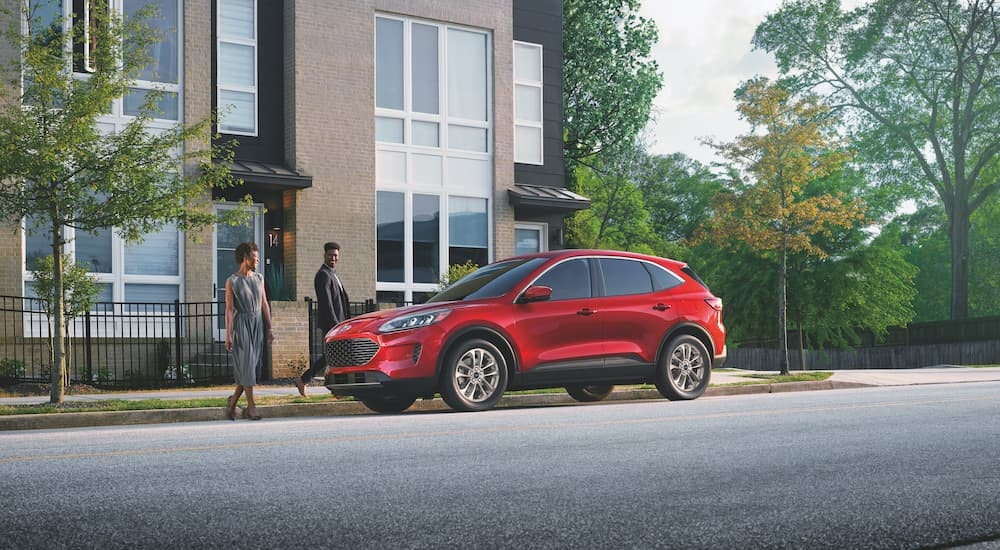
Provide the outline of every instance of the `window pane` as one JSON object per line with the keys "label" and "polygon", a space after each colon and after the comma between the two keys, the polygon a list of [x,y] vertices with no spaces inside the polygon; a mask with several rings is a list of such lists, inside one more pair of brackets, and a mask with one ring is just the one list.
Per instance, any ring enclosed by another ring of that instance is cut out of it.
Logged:
{"label": "window pane", "polygon": [[515,88],[515,119],[540,123],[542,119],[541,88],[531,86],[517,85]]}
{"label": "window pane", "polygon": [[81,231],[76,231],[75,246],[75,260],[78,265],[85,266],[90,271],[96,273],[112,273],[112,230],[102,229],[93,234]]}
{"label": "window pane", "polygon": [[643,267],[649,272],[653,282],[653,287],[655,291],[660,291],[675,287],[683,283],[682,279],[676,275],[658,266],[647,263],[643,263]]}
{"label": "window pane", "polygon": [[636,294],[652,292],[652,281],[649,273],[643,266],[643,262],[621,259],[600,259],[601,267],[603,272],[607,296],[612,296]]}
{"label": "window pane", "polygon": [[440,231],[439,196],[414,194],[413,199],[413,281],[419,283],[439,283],[439,266],[440,258],[439,251]]}
{"label": "window pane", "polygon": [[255,132],[255,112],[254,103],[255,95],[251,93],[240,92],[225,90],[220,90],[219,95],[220,119],[220,130]]}
{"label": "window pane", "polygon": [[401,21],[382,18],[376,18],[376,106],[382,108],[403,110],[403,25]]}
{"label": "window pane", "polygon": [[450,149],[465,150],[479,152],[487,152],[487,129],[463,126],[450,125],[448,137],[449,140],[448,145]]}
{"label": "window pane", "polygon": [[437,147],[439,146],[439,126],[437,123],[421,121],[413,121],[411,125],[412,129],[412,140],[414,145]]}
{"label": "window pane", "polygon": [[144,241],[140,244],[126,246],[125,253],[125,274],[161,275],[174,276],[179,275],[179,232],[172,224],[158,232],[146,236]]}
{"label": "window pane", "polygon": [[458,197],[449,197],[449,245],[481,247],[486,248],[488,244],[488,230],[487,203],[486,199]]}
{"label": "window pane", "polygon": [[376,300],[377,304],[391,304],[400,307],[407,305],[405,301],[405,293],[401,291],[376,291]]}
{"label": "window pane", "polygon": [[486,46],[487,38],[485,34],[454,29],[448,29],[448,113],[450,117],[457,117],[483,121],[487,121],[487,53]]}
{"label": "window pane", "polygon": [[515,128],[515,162],[525,163],[542,164],[542,132],[541,128],[517,125]]}
{"label": "window pane", "polygon": [[519,228],[515,228],[515,255],[535,253],[541,251],[541,232],[539,229]]}
{"label": "window pane", "polygon": [[254,0],[218,0],[218,33],[220,37],[237,38],[251,40],[255,39]]}
{"label": "window pane", "polygon": [[168,303],[178,299],[179,295],[179,289],[178,285],[161,284],[124,284],[124,302],[130,302],[147,303],[151,302],[156,303]]}
{"label": "window pane", "polygon": [[48,42],[48,40],[58,38],[62,33],[62,21],[63,15],[61,7],[61,2],[57,0],[31,0],[30,4],[29,23],[29,30],[33,37]]}
{"label": "window pane", "polygon": [[255,86],[255,47],[251,46],[224,42],[219,44],[219,83],[223,85]]}
{"label": "window pane", "polygon": [[375,127],[376,133],[376,141],[392,143],[404,143],[404,124],[402,119],[389,118],[385,117],[376,117],[376,123]]}
{"label": "window pane", "polygon": [[124,8],[126,16],[132,16],[147,4],[156,4],[156,15],[147,20],[147,24],[157,33],[159,40],[149,46],[150,64],[139,72],[138,79],[145,80],[172,83],[178,83],[178,67],[179,49],[177,32],[178,26],[178,11],[177,0],[125,0]]}
{"label": "window pane", "polygon": [[404,278],[404,197],[402,193],[384,192],[379,191],[377,197],[377,280],[383,282],[403,282]]}
{"label": "window pane", "polygon": [[[161,92],[154,105],[153,111],[149,114],[155,118],[171,120],[178,120],[179,114],[179,103],[178,94],[173,92]],[[150,90],[134,88],[130,88],[123,98],[124,114],[131,116],[138,116],[143,113],[143,108]]]}
{"label": "window pane", "polygon": [[549,287],[553,290],[551,300],[558,300],[591,297],[591,280],[589,268],[586,260],[569,260],[554,267],[541,276],[534,284]]}
{"label": "window pane", "polygon": [[519,44],[515,44],[514,55],[515,79],[538,82],[542,81],[541,48],[533,45]]}
{"label": "window pane", "polygon": [[436,27],[413,23],[412,28],[412,91],[413,111],[436,114],[439,112],[438,67],[438,31]]}
{"label": "window pane", "polygon": [[34,263],[40,259],[51,255],[51,237],[47,231],[39,225],[40,220],[30,217],[25,217],[25,263],[26,269],[30,271],[34,267]]}

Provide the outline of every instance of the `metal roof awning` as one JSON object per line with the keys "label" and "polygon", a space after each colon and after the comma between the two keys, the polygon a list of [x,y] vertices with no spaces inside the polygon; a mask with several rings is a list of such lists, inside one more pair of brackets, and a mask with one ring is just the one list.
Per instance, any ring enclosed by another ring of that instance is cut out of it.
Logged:
{"label": "metal roof awning", "polygon": [[515,184],[514,189],[508,190],[510,202],[516,208],[522,207],[531,208],[542,208],[566,211],[584,210],[590,207],[590,200],[564,188],[523,184]]}
{"label": "metal roof awning", "polygon": [[278,190],[311,188],[312,184],[312,176],[307,175],[291,169],[283,165],[277,164],[243,160],[234,160],[228,163],[231,172],[234,177],[243,180],[245,184],[252,184],[262,187]]}

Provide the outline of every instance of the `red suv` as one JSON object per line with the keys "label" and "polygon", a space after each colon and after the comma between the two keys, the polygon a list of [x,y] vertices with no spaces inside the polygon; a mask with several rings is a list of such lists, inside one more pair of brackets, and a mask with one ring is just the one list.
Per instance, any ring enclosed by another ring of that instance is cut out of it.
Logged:
{"label": "red suv", "polygon": [[563,386],[578,401],[598,401],[610,394],[614,384],[654,383],[662,395],[673,400],[698,398],[708,386],[712,367],[721,365],[726,359],[725,330],[721,317],[722,303],[687,265],[678,261],[619,251],[562,250],[510,258],[479,268],[421,305],[375,312],[345,321],[332,329],[325,337],[326,370],[325,385],[336,395],[352,395],[376,412],[399,412],[411,406],[418,397],[429,398],[438,392],[452,409],[476,412],[494,407],[505,391]]}

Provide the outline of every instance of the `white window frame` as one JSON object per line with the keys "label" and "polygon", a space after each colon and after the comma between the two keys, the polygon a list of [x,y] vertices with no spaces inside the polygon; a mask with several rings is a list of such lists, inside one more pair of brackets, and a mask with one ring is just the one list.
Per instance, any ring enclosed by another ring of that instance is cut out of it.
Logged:
{"label": "white window frame", "polygon": [[[439,275],[447,274],[449,265],[449,200],[452,195],[486,200],[487,209],[488,261],[493,261],[494,248],[493,191],[493,160],[494,156],[493,129],[494,80],[492,75],[493,65],[493,35],[488,30],[376,12],[376,18],[403,22],[403,110],[374,107],[374,116],[404,120],[404,143],[376,141],[376,152],[402,153],[406,157],[406,182],[392,182],[376,181],[376,191],[395,192],[404,194],[404,282],[381,282],[376,280],[376,291],[403,292],[406,302],[411,302],[414,293],[438,291],[438,283],[415,283],[413,275],[413,194],[436,195],[439,200]],[[448,67],[447,34],[449,29],[480,33],[486,37],[487,108],[485,121],[453,117],[448,115]],[[412,27],[413,23],[438,27],[438,115],[412,111]],[[449,159],[468,159],[489,162],[491,183],[488,187],[471,189],[467,186],[449,185]],[[448,142],[448,124],[486,129],[486,151],[471,151],[463,149],[450,149]],[[418,183],[413,176],[414,164],[411,160],[418,155],[440,156],[441,162],[441,184]],[[438,123],[438,146],[434,147],[412,144],[412,123],[418,121]],[[372,36],[373,47],[377,47],[376,37]]]}
{"label": "white window frame", "polygon": [[[253,38],[249,39],[238,37],[223,37],[221,30],[221,17],[217,14],[216,21],[216,78],[217,86],[216,91],[217,105],[219,112],[218,131],[222,133],[233,135],[259,136],[259,49],[258,45],[259,33],[259,19],[258,0],[253,0]],[[221,54],[223,44],[229,44],[252,47],[254,60],[254,76],[252,85],[238,85],[230,84],[224,85],[222,81],[222,64],[218,59]],[[222,104],[222,94],[225,91],[238,92],[253,95],[253,129],[249,131],[225,127],[225,110]],[[216,9],[218,14],[223,0],[216,0]]]}
{"label": "white window frame", "polygon": [[536,252],[544,252],[548,251],[548,224],[540,222],[515,222],[515,248],[516,246],[516,232],[518,229],[525,230],[537,231],[539,235],[539,250]]}
{"label": "white window frame", "polygon": [[[515,163],[537,165],[544,165],[545,158],[544,153],[544,84],[543,45],[519,41],[513,41],[514,56],[515,64],[517,57],[516,52],[519,47],[532,49],[537,51],[539,72],[539,80],[533,80],[518,78],[515,65],[514,74],[513,95],[515,103],[514,110],[514,143]],[[540,120],[534,121],[516,118],[518,110],[516,105],[517,97],[516,91],[518,86],[534,88],[538,90],[539,105],[537,106]],[[517,157],[517,127],[531,128],[539,132],[539,147],[537,160]]]}
{"label": "white window frame", "polygon": [[[178,273],[174,275],[142,275],[125,273],[125,255],[126,241],[112,228],[112,268],[110,273],[91,273],[99,284],[112,284],[112,301],[124,302],[125,284],[150,284],[177,285],[179,298],[183,300],[185,289],[184,278],[185,234],[178,229]],[[150,90],[155,89],[176,93],[178,98],[178,120],[151,118],[145,126],[152,132],[170,129],[184,122],[183,109],[183,25],[179,24],[177,31],[178,80],[177,84],[146,81],[136,81],[131,87]],[[119,132],[136,117],[124,115],[124,97],[119,97],[113,100],[110,113],[97,118],[97,126],[104,132]],[[22,296],[27,283],[33,282],[33,278],[26,264],[26,238],[23,219],[21,225]],[[68,37],[73,13],[72,0],[62,0],[63,31]],[[63,231],[67,241],[63,251],[75,259],[75,229],[64,226]],[[90,78],[90,74],[73,72],[71,45],[67,42],[65,49],[67,74],[72,74],[74,78]],[[124,0],[108,0],[109,8],[119,15],[124,14]],[[179,23],[183,21],[183,0],[165,0],[176,2]],[[22,18],[22,32],[27,32],[27,22]],[[51,249],[45,251],[50,254]]]}

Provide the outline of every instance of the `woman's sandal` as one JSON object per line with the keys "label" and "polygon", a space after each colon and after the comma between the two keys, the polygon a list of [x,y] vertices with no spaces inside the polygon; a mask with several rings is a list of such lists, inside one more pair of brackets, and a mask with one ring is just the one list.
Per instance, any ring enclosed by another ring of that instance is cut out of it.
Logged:
{"label": "woman's sandal", "polygon": [[229,420],[234,421],[236,420],[234,396],[230,395],[227,399],[226,415]]}
{"label": "woman's sandal", "polygon": [[261,420],[262,416],[258,414],[254,414],[254,415],[249,414],[248,409],[244,409],[243,412],[243,417],[250,420]]}

